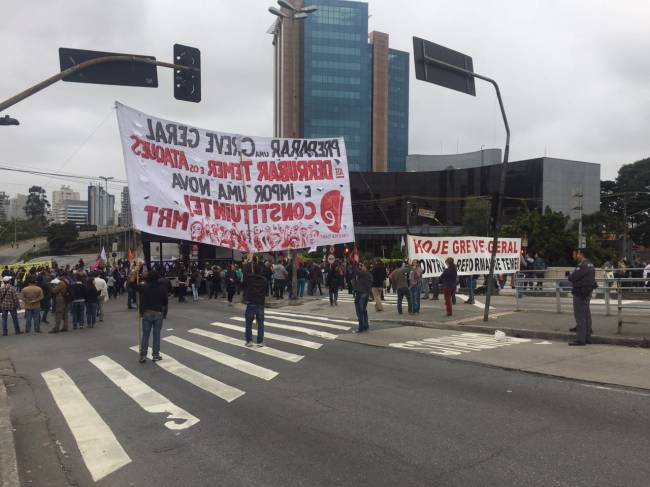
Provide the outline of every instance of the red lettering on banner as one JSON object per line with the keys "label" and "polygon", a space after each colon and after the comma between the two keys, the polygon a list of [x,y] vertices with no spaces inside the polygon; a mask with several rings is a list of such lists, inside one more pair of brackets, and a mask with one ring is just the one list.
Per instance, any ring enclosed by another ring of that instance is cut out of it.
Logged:
{"label": "red lettering on banner", "polygon": [[151,227],[153,219],[153,214],[157,212],[159,208],[151,205],[148,205],[144,207],[145,212],[147,212],[147,225]]}

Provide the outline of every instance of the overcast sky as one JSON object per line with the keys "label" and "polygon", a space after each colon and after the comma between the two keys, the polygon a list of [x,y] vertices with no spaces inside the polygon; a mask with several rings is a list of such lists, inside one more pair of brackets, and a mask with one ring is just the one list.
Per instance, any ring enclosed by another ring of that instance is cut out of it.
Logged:
{"label": "overcast sky", "polygon": [[[5,99],[59,71],[58,47],[68,47],[151,55],[170,62],[174,42],[200,47],[202,54],[202,103],[194,104],[174,100],[170,70],[159,68],[159,89],[117,87],[60,82],[5,111],[20,120],[21,126],[0,127],[0,165],[95,176],[103,175],[126,179],[112,103],[117,100],[148,113],[213,130],[272,136],[272,44],[266,31],[273,19],[267,10],[272,0],[96,1],[3,0],[0,40],[4,56],[0,88],[0,98]],[[411,52],[413,34],[473,56],[475,72],[495,78],[500,84],[512,132],[511,160],[547,156],[602,163],[601,179],[613,179],[620,165],[650,156],[650,34],[648,30],[650,2],[646,0],[461,0],[371,0],[369,28],[389,33],[391,47]],[[503,147],[505,134],[492,87],[478,81],[476,98],[414,80],[411,58],[409,153],[452,153],[472,151],[485,147]],[[26,193],[30,184],[41,184],[50,193],[64,181],[0,171],[0,191]],[[85,199],[86,184],[72,183]]]}

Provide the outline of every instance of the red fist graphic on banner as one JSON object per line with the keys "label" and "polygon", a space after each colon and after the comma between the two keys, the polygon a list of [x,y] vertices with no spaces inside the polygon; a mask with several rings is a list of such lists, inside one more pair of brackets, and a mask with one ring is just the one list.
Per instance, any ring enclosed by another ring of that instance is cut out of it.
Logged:
{"label": "red fist graphic on banner", "polygon": [[336,190],[326,192],[321,200],[320,210],[323,221],[332,232],[339,233],[341,229],[343,206],[343,201],[344,199],[340,191]]}

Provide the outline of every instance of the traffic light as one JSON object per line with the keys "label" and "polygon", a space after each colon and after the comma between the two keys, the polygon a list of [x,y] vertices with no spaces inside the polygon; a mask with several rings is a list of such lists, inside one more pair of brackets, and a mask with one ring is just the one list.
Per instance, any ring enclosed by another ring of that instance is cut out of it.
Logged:
{"label": "traffic light", "polygon": [[173,49],[173,63],[177,65],[192,67],[199,69],[197,70],[175,69],[174,78],[174,97],[179,100],[194,102],[201,102],[201,84],[200,61],[200,50],[195,48],[178,44],[174,44]]}

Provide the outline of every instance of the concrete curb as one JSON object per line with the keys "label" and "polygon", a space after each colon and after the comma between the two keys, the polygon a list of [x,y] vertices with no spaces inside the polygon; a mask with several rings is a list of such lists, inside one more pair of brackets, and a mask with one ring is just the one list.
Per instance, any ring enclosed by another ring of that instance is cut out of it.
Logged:
{"label": "concrete curb", "polygon": [[[506,327],[493,325],[489,326],[473,325],[469,323],[465,324],[460,320],[452,323],[434,322],[429,322],[413,320],[405,320],[373,319],[372,321],[387,323],[394,323],[407,326],[414,326],[437,329],[493,334],[495,330],[503,331],[506,335],[515,337],[552,340],[567,341],[575,339],[575,334],[559,332],[532,330],[527,329]],[[636,347],[647,346],[647,339],[643,338],[619,337],[592,335],[592,342],[595,344],[600,344]]]}
{"label": "concrete curb", "polygon": [[14,439],[7,394],[4,382],[0,379],[0,487],[20,487],[16,457]]}

